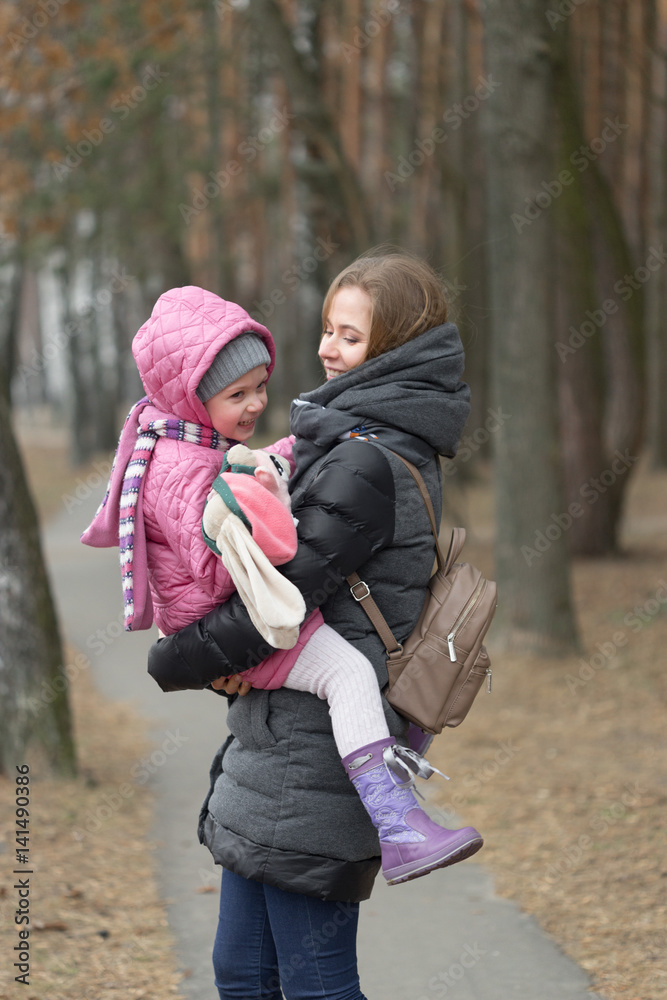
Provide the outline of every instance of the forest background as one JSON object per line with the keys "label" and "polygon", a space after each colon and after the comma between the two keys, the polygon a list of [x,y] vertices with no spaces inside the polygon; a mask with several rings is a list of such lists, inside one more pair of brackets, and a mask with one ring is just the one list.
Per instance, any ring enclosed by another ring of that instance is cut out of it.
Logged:
{"label": "forest background", "polygon": [[[197,283],[241,304],[271,328],[279,352],[263,432],[269,440],[286,433],[290,399],[321,379],[316,363],[322,297],[331,278],[356,255],[383,242],[424,254],[442,274],[466,349],[473,408],[457,460],[443,470],[451,487],[487,478],[492,487],[495,530],[493,567],[502,598],[494,631],[497,648],[559,659],[581,654],[586,646],[572,581],[577,566],[603,566],[624,552],[622,529],[627,497],[639,469],[667,467],[667,2],[660,0],[127,0],[2,2],[0,200],[0,667],[0,768],[10,768],[29,744],[42,743],[57,771],[76,771],[61,644],[41,557],[37,521],[11,426],[65,426],[73,473],[113,450],[126,408],[143,393],[129,352],[132,338],[162,290]],[[35,729],[29,700],[45,681],[58,691]]]}

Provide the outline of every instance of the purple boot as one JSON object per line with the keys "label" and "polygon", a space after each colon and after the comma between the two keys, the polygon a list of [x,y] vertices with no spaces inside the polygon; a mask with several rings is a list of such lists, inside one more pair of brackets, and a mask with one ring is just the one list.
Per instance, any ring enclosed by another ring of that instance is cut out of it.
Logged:
{"label": "purple boot", "polygon": [[432,734],[427,733],[413,723],[409,723],[409,727],[407,737],[409,747],[417,753],[422,756],[426,754],[434,738]]}
{"label": "purple boot", "polygon": [[[469,857],[481,848],[484,839],[472,826],[453,831],[445,828],[432,821],[419,805],[411,789],[414,780],[401,756],[406,757],[406,751],[398,747],[393,736],[362,747],[343,758],[342,762],[379,834],[383,874],[390,885],[410,880]],[[422,760],[427,769],[422,774],[433,773],[433,769]]]}

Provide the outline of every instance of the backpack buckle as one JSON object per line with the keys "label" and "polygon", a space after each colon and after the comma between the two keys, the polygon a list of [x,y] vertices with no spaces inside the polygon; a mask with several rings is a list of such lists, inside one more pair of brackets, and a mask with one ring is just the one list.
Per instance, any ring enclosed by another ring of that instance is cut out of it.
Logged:
{"label": "backpack buckle", "polygon": [[[360,602],[370,596],[370,590],[368,586],[365,582],[360,580],[356,583],[350,587],[350,591],[355,601]],[[360,586],[365,588],[365,592],[358,596],[355,592],[355,588]]]}

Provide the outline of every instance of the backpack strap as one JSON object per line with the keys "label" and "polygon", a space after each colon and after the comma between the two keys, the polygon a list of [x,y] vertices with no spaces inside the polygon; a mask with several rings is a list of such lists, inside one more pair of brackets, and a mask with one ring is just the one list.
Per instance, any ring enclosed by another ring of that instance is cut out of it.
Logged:
{"label": "backpack strap", "polygon": [[[438,570],[447,573],[460,553],[465,541],[465,529],[454,527],[446,559],[444,559],[440,545],[434,511],[431,499],[422,476],[414,465],[397,453],[391,452],[405,465],[418,487],[429,517],[431,528],[435,542]],[[354,572],[347,577],[347,581],[350,586],[350,591],[355,600],[360,603],[383,642],[388,656],[395,658],[403,653],[402,644],[397,641],[385,619],[371,595],[369,586]]]}
{"label": "backpack strap", "polygon": [[460,527],[453,528],[446,560],[443,558],[439,540],[431,498],[420,472],[414,465],[397,453],[391,452],[403,462],[418,486],[429,516],[431,527],[435,541],[438,564],[438,568],[446,576],[462,551],[466,538],[466,532],[464,528]]}
{"label": "backpack strap", "polygon": [[347,577],[347,581],[350,586],[350,591],[355,600],[360,603],[383,642],[388,656],[402,654],[403,648],[394,636],[388,624],[371,595],[368,585],[354,572]]}
{"label": "backpack strap", "polygon": [[466,532],[464,528],[458,527],[452,528],[452,534],[443,573],[447,575],[463,549],[466,537]]}
{"label": "backpack strap", "polygon": [[[428,515],[435,543],[438,566],[438,570],[442,571],[446,565],[440,545],[434,511],[431,499],[422,476],[418,469],[410,462],[398,453],[392,451],[392,453],[405,465],[418,487]],[[463,531],[463,540],[452,559],[452,563],[460,551],[465,539],[465,531],[462,529],[455,529],[455,531]],[[448,560],[452,551],[453,537],[448,556]]]}

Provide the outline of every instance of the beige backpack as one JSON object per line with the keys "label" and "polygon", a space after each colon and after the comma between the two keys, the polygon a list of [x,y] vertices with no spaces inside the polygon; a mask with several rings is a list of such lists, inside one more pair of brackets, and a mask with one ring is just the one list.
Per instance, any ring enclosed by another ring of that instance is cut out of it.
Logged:
{"label": "beige backpack", "polygon": [[484,578],[477,568],[469,564],[455,562],[463,547],[466,534],[464,528],[454,528],[447,556],[443,559],[431,500],[422,477],[414,465],[398,455],[418,485],[427,510],[436,545],[437,569],[430,580],[426,597],[419,620],[412,634],[401,645],[395,638],[365,584],[355,572],[347,578],[352,595],[363,607],[386,647],[389,682],[384,693],[389,703],[402,715],[428,733],[437,734],[445,727],[455,727],[464,720],[484,680],[491,691],[491,665],[483,641],[494,616],[497,600],[497,584]]}

